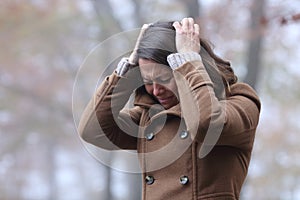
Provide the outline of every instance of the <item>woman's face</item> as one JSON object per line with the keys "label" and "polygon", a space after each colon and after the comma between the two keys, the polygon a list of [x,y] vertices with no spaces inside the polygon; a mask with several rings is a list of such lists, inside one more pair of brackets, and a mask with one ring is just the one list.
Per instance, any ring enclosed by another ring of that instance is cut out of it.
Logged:
{"label": "woman's face", "polygon": [[170,67],[160,64],[157,63],[151,60],[140,58],[139,61],[139,65],[142,77],[145,85],[146,91],[156,99],[165,109],[168,109],[179,103],[177,96],[178,96],[177,88],[175,80],[173,76],[172,70]]}

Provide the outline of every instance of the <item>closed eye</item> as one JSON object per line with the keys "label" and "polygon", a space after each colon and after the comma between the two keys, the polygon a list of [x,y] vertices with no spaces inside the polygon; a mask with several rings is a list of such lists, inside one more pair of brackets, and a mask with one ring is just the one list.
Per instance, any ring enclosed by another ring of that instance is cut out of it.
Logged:
{"label": "closed eye", "polygon": [[163,84],[168,84],[171,80],[173,78],[169,77],[167,78],[161,78],[157,79],[157,82]]}
{"label": "closed eye", "polygon": [[152,82],[154,81],[145,79],[143,80],[144,84],[148,85],[152,85],[154,83]]}
{"label": "closed eye", "polygon": [[160,78],[156,78],[155,80],[144,79],[146,78],[143,79],[144,84],[148,85],[152,85],[154,81],[155,82],[159,84],[168,84],[172,79],[172,77],[158,77]]}

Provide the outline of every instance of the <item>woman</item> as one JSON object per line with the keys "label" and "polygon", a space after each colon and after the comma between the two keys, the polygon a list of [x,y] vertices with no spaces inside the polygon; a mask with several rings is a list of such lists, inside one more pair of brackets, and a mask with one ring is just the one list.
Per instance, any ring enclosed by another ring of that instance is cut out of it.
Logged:
{"label": "woman", "polygon": [[[205,40],[199,37],[199,27],[192,18],[185,18],[180,22],[160,22],[143,26],[134,50],[128,59],[124,57],[118,65],[115,72],[104,80],[82,115],[79,127],[79,133],[84,140],[99,147],[112,150],[117,149],[133,149],[137,150],[141,167],[143,172],[143,191],[142,195],[144,200],[153,200],[230,199],[239,199],[240,190],[247,174],[256,128],[258,124],[260,109],[260,102],[254,90],[246,84],[238,83],[229,62],[223,60],[214,54],[211,48]],[[128,109],[123,108],[134,90],[134,106]]]}

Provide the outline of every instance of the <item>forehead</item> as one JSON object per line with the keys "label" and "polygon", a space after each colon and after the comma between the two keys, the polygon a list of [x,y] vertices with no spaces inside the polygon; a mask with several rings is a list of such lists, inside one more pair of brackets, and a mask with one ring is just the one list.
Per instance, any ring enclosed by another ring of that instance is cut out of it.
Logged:
{"label": "forehead", "polygon": [[172,71],[170,67],[162,64],[157,63],[154,61],[146,59],[139,59],[139,65],[141,73],[143,77],[157,77],[161,76],[172,75]]}

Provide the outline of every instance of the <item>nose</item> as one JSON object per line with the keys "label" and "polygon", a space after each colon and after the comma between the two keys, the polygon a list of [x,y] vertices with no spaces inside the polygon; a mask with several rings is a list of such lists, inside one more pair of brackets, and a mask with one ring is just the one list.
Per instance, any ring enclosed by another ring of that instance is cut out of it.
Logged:
{"label": "nose", "polygon": [[164,86],[163,86],[159,84],[154,82],[153,85],[153,94],[154,96],[158,96],[164,92]]}

